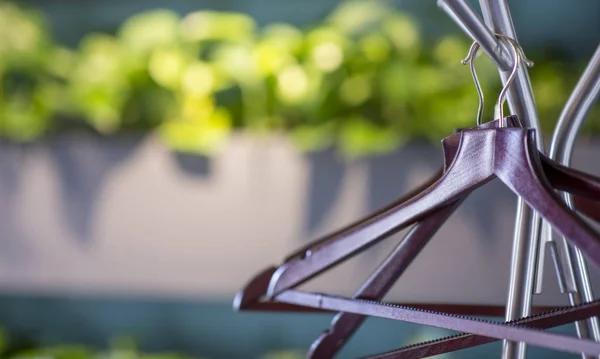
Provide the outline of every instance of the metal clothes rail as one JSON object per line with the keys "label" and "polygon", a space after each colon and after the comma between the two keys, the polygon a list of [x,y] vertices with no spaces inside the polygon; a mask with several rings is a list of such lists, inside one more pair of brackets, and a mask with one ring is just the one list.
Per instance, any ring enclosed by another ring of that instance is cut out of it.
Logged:
{"label": "metal clothes rail", "polygon": [[[541,280],[543,273],[544,251],[546,244],[550,244],[556,259],[554,262],[561,291],[568,294],[572,305],[592,301],[594,298],[586,261],[579,250],[569,245],[564,238],[553,240],[550,226],[545,222],[519,198],[517,204],[510,274],[509,292],[507,302],[506,320],[511,320],[531,314],[532,294],[541,292]],[[478,42],[482,48],[498,67],[501,79],[505,84],[513,61],[505,45],[495,34],[508,36],[518,42],[507,0],[479,0],[484,21],[465,0],[438,0],[438,4],[473,40]],[[599,46],[562,111],[551,141],[549,156],[569,166],[577,135],[588,113],[600,95],[600,46]],[[540,151],[544,152],[543,140],[528,72],[525,66],[521,66],[508,94],[508,102],[512,113],[517,115],[525,126],[536,129],[538,147]],[[590,338],[600,342],[600,325],[597,318],[592,318],[587,322],[576,322],[577,333],[580,338]],[[524,344],[505,341],[502,354],[503,359],[524,359],[526,355],[526,348]],[[572,208],[571,198],[568,194],[563,194],[564,198]],[[583,354],[582,358],[591,358]]]}

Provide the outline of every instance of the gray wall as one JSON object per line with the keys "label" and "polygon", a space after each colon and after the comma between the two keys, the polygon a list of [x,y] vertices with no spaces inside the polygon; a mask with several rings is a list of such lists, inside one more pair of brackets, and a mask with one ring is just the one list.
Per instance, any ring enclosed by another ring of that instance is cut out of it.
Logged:
{"label": "gray wall", "polygon": [[[216,298],[228,300],[256,273],[267,266],[277,264],[291,252],[320,236],[356,220],[388,203],[422,182],[439,167],[441,159],[440,149],[424,144],[414,144],[392,154],[348,163],[340,162],[332,151],[302,156],[284,137],[260,139],[245,135],[233,136],[221,153],[210,159],[171,153],[152,137],[119,136],[108,140],[91,136],[66,135],[33,145],[2,145],[0,155],[0,290],[23,293],[121,295],[139,295],[157,298],[211,299]],[[516,196],[497,180],[475,191],[440,231],[387,297],[393,301],[411,301],[503,304],[506,296]],[[401,236],[396,235],[307,285],[310,289],[350,295],[399,240]],[[598,146],[583,142],[576,153],[577,165],[593,173],[600,173],[598,163],[593,161],[598,152]],[[566,305],[566,298],[558,293],[553,271],[548,271],[545,294],[535,299],[538,304]]]}
{"label": "gray wall", "polygon": [[[172,154],[151,138],[119,136],[111,139],[70,135],[27,146],[0,144],[0,323],[13,333],[47,343],[75,342],[103,346],[112,334],[136,334],[147,350],[181,350],[214,358],[255,358],[258,354],[274,348],[306,348],[327,325],[330,316],[281,314],[235,313],[230,309],[234,293],[262,268],[279,262],[288,252],[389,202],[433,173],[442,159],[438,148],[418,143],[392,154],[351,163],[339,162],[331,151],[307,156],[297,153],[285,138],[256,139],[246,136],[234,136],[223,152],[213,159]],[[497,180],[476,191],[440,231],[388,296],[388,300],[503,304],[506,296],[515,196]],[[414,326],[374,319],[346,351],[346,358],[392,348],[418,336],[422,339],[437,335]],[[350,295],[400,237],[395,236],[310,285],[311,289]],[[575,167],[600,175],[597,158],[599,143],[582,139],[575,154]],[[543,295],[535,298],[537,304],[566,304],[566,298],[559,294],[552,269],[548,264]],[[459,354],[459,358],[482,358],[498,353],[498,343]],[[532,351],[545,358],[575,357],[542,350]],[[598,285],[598,270],[592,272]]]}

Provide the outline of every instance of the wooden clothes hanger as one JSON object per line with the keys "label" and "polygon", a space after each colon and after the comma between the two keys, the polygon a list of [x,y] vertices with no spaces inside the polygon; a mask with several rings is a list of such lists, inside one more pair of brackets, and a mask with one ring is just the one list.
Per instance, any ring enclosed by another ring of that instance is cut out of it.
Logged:
{"label": "wooden clothes hanger", "polygon": [[[381,265],[376,270],[354,296],[356,298],[380,300],[387,292],[429,240],[464,199],[464,197],[430,215],[415,225],[412,229]],[[364,320],[364,316],[350,313],[339,313],[332,322],[331,328],[321,335],[311,347],[309,358],[324,358],[333,356],[359,327]],[[281,303],[266,301],[261,301],[261,297],[266,293],[268,284],[276,268],[272,266],[259,275],[238,294],[235,306],[236,310],[288,310],[293,311],[307,309],[302,307]],[[337,236],[346,234],[373,220],[387,211],[393,210],[397,206],[408,199],[431,185],[441,176],[442,171],[403,199],[387,207],[373,215],[348,227],[341,231],[336,232]],[[444,169],[448,168],[454,154],[458,148],[459,135],[454,135],[443,140],[446,155]],[[550,169],[556,171],[553,177],[565,183],[564,171],[569,172],[573,178],[578,178],[583,174],[561,167],[554,167],[554,164],[544,160],[544,164]],[[305,251],[313,249],[336,236],[328,236],[289,256],[288,260],[302,258]],[[486,307],[480,308],[469,306],[472,315],[496,315],[490,313]],[[435,309],[456,313],[456,306],[439,304]],[[500,121],[494,121],[483,125],[478,128],[491,128],[498,127]],[[517,125],[513,118],[507,120],[513,125]],[[580,183],[587,184],[585,177]],[[556,183],[565,188],[565,184]]]}
{"label": "wooden clothes hanger", "polygon": [[[439,211],[424,217],[423,221],[407,236],[408,242],[402,242],[397,250],[399,254],[390,256],[378,272],[383,273],[382,267],[386,267],[396,274],[389,274],[388,281],[376,282],[382,278],[375,273],[356,296],[360,298],[379,299],[403,270],[410,262],[433,234],[422,227],[428,220],[431,227],[437,229],[449,215],[469,193],[492,177],[494,168],[499,168],[503,171],[518,171],[516,175],[508,176],[507,182],[533,206],[554,224],[553,216],[576,224],[570,229],[579,235],[583,234],[596,245],[600,244],[595,233],[578,217],[565,208],[559,199],[552,200],[553,191],[550,184],[544,184],[540,175],[534,171],[546,171],[549,179],[555,188],[600,199],[600,180],[584,173],[563,167],[554,163],[546,157],[540,155],[536,162],[532,154],[538,153],[533,142],[532,131],[516,127],[507,128],[487,126],[461,132],[444,140],[445,158],[452,158],[453,148],[450,144],[460,139],[460,144],[450,167],[441,178],[418,195],[403,203],[386,211],[378,216],[358,225],[351,226],[349,231],[324,243],[321,241],[309,249],[310,255],[304,257],[299,255],[293,256],[277,270],[269,269],[266,276],[260,276],[243,290],[238,298],[238,305],[241,309],[249,303],[249,299],[256,301],[263,294],[280,301],[301,305],[323,307],[311,298],[306,303],[306,294],[300,301],[289,294],[299,294],[286,291],[325,271],[326,269],[348,257],[353,250],[347,246],[330,247],[329,243],[342,242],[348,238],[355,241],[352,245],[360,247],[353,251],[364,250],[368,245],[409,223],[394,219],[411,210],[410,206],[417,207],[417,214],[409,212],[408,218],[419,216],[418,212]],[[465,157],[479,160],[479,156],[490,158],[483,146],[492,146],[494,142],[488,140],[491,135],[495,136],[503,148],[519,148],[532,151],[519,153],[518,158],[529,158],[531,161],[519,161],[515,167],[505,168],[506,157],[514,162],[514,158],[504,155],[495,157],[499,164],[491,165],[482,161],[475,166],[468,166]],[[341,314],[334,323],[331,330],[325,335],[335,339],[328,339],[340,344],[337,340],[347,339],[363,320],[358,314]],[[455,185],[458,181],[448,179],[454,173],[468,173],[480,182],[473,184],[471,179],[459,183],[459,190],[448,190],[439,183],[451,183]],[[429,196],[435,199],[423,207],[419,207],[422,196]],[[388,221],[394,222],[394,228],[388,230],[386,225],[380,227],[382,217]],[[318,345],[312,349],[325,348],[320,350],[338,350],[331,346],[322,346]],[[380,290],[375,290],[369,287],[369,282],[375,282]],[[541,200],[548,204],[547,211],[539,204]],[[371,237],[361,236],[364,232],[377,235]],[[514,185],[510,184],[515,178],[522,181]],[[521,175],[528,172],[532,173],[528,178]],[[459,191],[459,196],[452,196],[453,191]],[[499,125],[500,121],[494,121],[492,125]],[[511,141],[501,137],[506,134]],[[514,118],[506,121],[514,124]],[[282,285],[282,279],[290,278]],[[472,135],[476,136],[475,140],[469,139]],[[473,153],[484,154],[473,157]],[[536,182],[531,181],[530,177],[535,178]],[[304,276],[297,276],[298,271]],[[283,275],[291,272],[289,277]],[[505,145],[516,143],[521,145]],[[561,229],[566,227],[560,223]],[[342,327],[341,332],[335,330]],[[556,211],[558,215],[549,212]],[[315,358],[328,356],[314,356]],[[520,140],[515,142],[514,137]],[[439,195],[441,191],[446,194]],[[332,310],[339,309],[334,306]],[[528,168],[528,163],[533,164]]]}
{"label": "wooden clothes hanger", "polygon": [[[546,333],[452,317],[446,317],[442,314],[416,311],[409,308],[393,307],[379,303],[365,302],[365,298],[379,300],[420,251],[428,240],[458,206],[472,191],[497,177],[553,225],[555,229],[577,245],[600,268],[600,236],[584,221],[566,206],[553,191],[560,190],[600,201],[600,179],[563,166],[540,154],[535,145],[534,130],[518,127],[518,120],[514,117],[503,118],[501,106],[509,81],[501,93],[497,108],[497,120],[453,135],[443,140],[444,169],[438,179],[427,183],[417,195],[393,204],[371,216],[308,246],[288,257],[278,269],[270,268],[259,275],[236,297],[236,307],[241,310],[265,302],[262,298],[267,297],[269,303],[276,302],[355,313],[338,315],[332,325],[332,329],[313,346],[315,357],[330,357],[356,329],[362,321],[361,315],[373,315],[437,326],[503,339],[522,341],[561,350],[599,354],[600,344],[583,340]],[[418,223],[398,247],[369,279],[353,299],[295,291],[294,288],[380,240],[414,223]],[[513,42],[516,70],[520,57],[516,46]],[[471,64],[478,47],[471,48]],[[315,348],[325,348],[319,353]]]}
{"label": "wooden clothes hanger", "polygon": [[[460,134],[461,143],[452,164],[440,180],[378,221],[370,222],[364,227],[356,229],[346,237],[339,237],[329,242],[332,246],[321,245],[313,249],[308,257],[292,259],[279,268],[272,276],[266,295],[282,302],[335,309],[361,314],[379,315],[385,317],[398,319],[397,313],[407,312],[399,317],[403,320],[414,319],[416,313],[400,308],[394,312],[390,307],[372,303],[345,301],[333,296],[313,295],[289,290],[371,243],[374,238],[384,236],[389,227],[388,221],[402,225],[428,211],[452,203],[496,175],[553,225],[559,232],[569,238],[598,265],[600,258],[600,242],[596,233],[582,220],[567,208],[556,195],[545,175],[556,184],[554,188],[574,192],[565,178],[590,180],[589,176],[578,172],[576,177],[567,172],[556,172],[560,176],[553,176],[553,171],[546,174],[534,142],[533,130],[516,128],[477,129],[464,131]],[[523,341],[556,349],[593,354],[600,353],[600,344],[588,342],[592,349],[582,347],[584,341],[574,338],[563,346],[557,338],[545,337],[539,341],[528,341],[526,337],[504,337],[508,332],[497,338]],[[598,189],[600,180],[587,181],[588,187],[576,187],[578,194],[585,193],[600,200]],[[467,322],[464,326],[441,326],[447,329],[469,331]],[[443,317],[438,317],[422,324],[439,325]],[[551,169],[559,171],[563,169],[544,159]],[[365,231],[373,237],[364,236]],[[409,219],[402,223],[402,217]],[[382,227],[369,226],[375,224]]]}

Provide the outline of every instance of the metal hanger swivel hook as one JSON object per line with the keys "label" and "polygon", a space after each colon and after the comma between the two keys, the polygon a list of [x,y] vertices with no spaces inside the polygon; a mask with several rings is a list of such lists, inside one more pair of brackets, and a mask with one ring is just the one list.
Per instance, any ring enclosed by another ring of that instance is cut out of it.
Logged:
{"label": "metal hanger swivel hook", "polygon": [[[506,40],[511,46],[514,62],[511,73],[499,94],[494,110],[494,118],[499,119],[502,123],[504,120],[503,109],[504,103],[506,100],[507,91],[513,81],[521,62],[523,62],[529,67],[533,67],[533,62],[527,59],[521,47],[510,37],[500,34],[494,34],[499,38]],[[464,66],[468,61],[470,65],[470,70],[474,81],[479,98],[479,103],[477,117],[477,125],[481,125],[482,121],[482,114],[484,106],[484,96],[474,66],[474,61],[480,48],[479,42],[473,42],[466,57],[461,62]]]}

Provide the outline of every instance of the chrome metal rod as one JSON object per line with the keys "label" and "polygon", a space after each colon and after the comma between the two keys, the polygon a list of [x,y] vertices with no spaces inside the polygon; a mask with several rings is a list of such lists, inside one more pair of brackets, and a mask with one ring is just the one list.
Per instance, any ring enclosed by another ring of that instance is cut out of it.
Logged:
{"label": "chrome metal rod", "polygon": [[481,47],[497,66],[503,70],[508,70],[512,68],[513,60],[508,51],[494,34],[473,9],[469,5],[465,0],[438,0],[438,6],[442,8],[470,37],[479,43]]}
{"label": "chrome metal rod", "polygon": [[[600,45],[599,45],[562,111],[555,129],[550,146],[549,156],[567,166],[571,164],[572,156],[577,136],[589,112],[600,96]],[[566,282],[570,303],[574,305],[595,300],[588,268],[586,261],[580,250],[567,242],[566,238],[561,236],[555,243],[549,224],[544,223],[544,243],[550,243],[563,249],[556,254],[559,262],[574,265],[573,278],[567,278]],[[579,337],[591,338],[596,341],[600,341],[600,323],[597,317],[588,319],[587,324],[583,321],[575,323]],[[562,195],[569,207],[573,208],[571,196],[565,191]],[[541,272],[537,280],[539,288],[541,284]],[[569,284],[569,279],[574,281]],[[583,358],[589,357],[582,354]],[[538,268],[542,264],[538,262]]]}
{"label": "chrome metal rod", "polygon": [[[542,219],[519,199],[514,237],[510,284],[507,311],[506,316],[508,320],[530,314],[531,303],[536,267],[536,257],[544,252],[538,252]],[[494,48],[502,52],[504,47],[498,46],[496,39],[489,39],[493,32],[481,27],[481,21],[477,15],[463,0],[438,0],[438,4],[456,21],[463,30],[478,42],[487,42],[488,54],[501,69],[505,69],[503,55],[493,52]],[[580,292],[584,294],[583,299],[593,297],[590,287],[585,285],[589,280],[589,275],[581,254],[577,250],[569,251],[569,246],[561,242],[562,253],[572,253],[567,255],[555,255],[555,263],[561,288],[582,289],[570,294],[571,303],[581,301]],[[536,128],[538,148],[544,150],[540,128],[528,74],[526,68],[520,68],[516,87],[509,94],[509,104],[512,112],[518,115],[526,126]],[[516,40],[516,36],[506,1],[479,0],[481,5],[486,23],[497,33],[505,34]],[[503,348],[503,358],[524,358],[527,350],[523,344],[506,342]],[[578,323],[577,328],[580,337],[589,337],[586,324]],[[577,280],[578,284],[574,284],[573,263],[577,263]],[[501,77],[505,83],[507,75],[501,72]],[[556,243],[552,243],[555,254],[557,249]],[[592,333],[599,328],[591,325]],[[541,279],[543,267],[538,267]]]}
{"label": "chrome metal rod", "polygon": [[[539,215],[525,204],[520,197],[518,201],[513,244],[513,250],[507,307],[506,319],[510,320],[530,314],[535,274],[535,267],[538,250],[541,226],[541,219]],[[536,129],[537,143],[539,151],[544,151],[543,140],[528,73],[526,66],[520,66],[514,83],[509,92],[508,101],[512,113],[517,115],[525,126]],[[485,22],[494,32],[506,35],[518,42],[514,27],[506,0],[479,0]],[[505,341],[502,350],[502,358],[507,359],[524,359],[526,354],[526,347],[524,343]],[[504,83],[509,74],[501,71],[501,77]]]}
{"label": "chrome metal rod", "polygon": [[[507,299],[507,310],[505,316],[510,320],[531,315],[531,308],[533,293],[535,267],[537,252],[537,246],[541,224],[539,215],[534,211],[519,197],[518,199],[515,223],[510,271],[509,293]],[[512,342],[504,340],[502,350],[502,358],[519,358],[524,359],[526,355],[526,344]]]}
{"label": "chrome metal rod", "polygon": [[599,45],[566,104],[560,116],[553,134],[549,152],[549,156],[565,165],[569,165],[571,161],[575,142],[580,129],[584,122],[590,110],[598,99],[600,95],[600,45]]}
{"label": "chrome metal rod", "polygon": [[[517,74],[513,84],[508,91],[508,101],[511,113],[516,114],[525,126],[536,129],[536,137],[538,149],[544,151],[543,140],[539,120],[528,73],[526,66],[520,66],[517,70]],[[486,24],[496,33],[504,34],[518,42],[506,0],[480,0],[482,11]],[[500,73],[503,83],[509,77],[510,71]]]}

